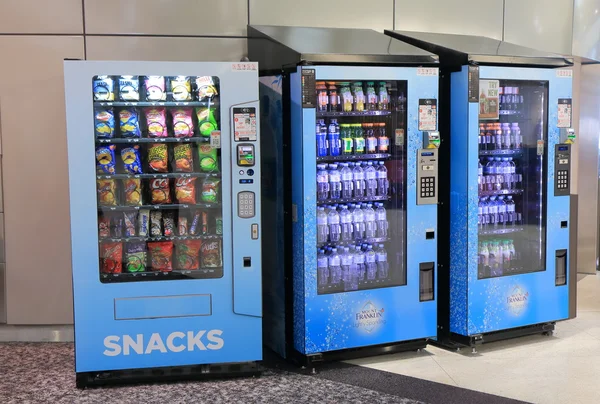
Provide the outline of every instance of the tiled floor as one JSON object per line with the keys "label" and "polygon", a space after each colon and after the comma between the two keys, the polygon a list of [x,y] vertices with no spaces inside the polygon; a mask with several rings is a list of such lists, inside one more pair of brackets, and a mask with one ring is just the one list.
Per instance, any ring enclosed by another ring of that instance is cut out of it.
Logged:
{"label": "tiled floor", "polygon": [[578,313],[576,319],[558,323],[553,336],[532,336],[480,346],[476,355],[465,349],[458,353],[429,346],[421,353],[408,353],[356,360],[351,363],[405,375],[512,398],[537,403],[555,403],[584,404],[600,402],[600,276],[589,275],[581,278],[578,283]]}

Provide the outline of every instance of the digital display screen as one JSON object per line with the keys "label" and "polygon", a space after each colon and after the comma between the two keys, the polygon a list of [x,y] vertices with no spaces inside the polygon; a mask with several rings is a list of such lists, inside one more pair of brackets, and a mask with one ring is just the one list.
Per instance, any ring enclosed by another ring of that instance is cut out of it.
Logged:
{"label": "digital display screen", "polygon": [[422,151],[421,156],[434,156],[434,152],[423,152]]}
{"label": "digital display screen", "polygon": [[568,151],[568,146],[559,146],[558,149],[560,151]]}

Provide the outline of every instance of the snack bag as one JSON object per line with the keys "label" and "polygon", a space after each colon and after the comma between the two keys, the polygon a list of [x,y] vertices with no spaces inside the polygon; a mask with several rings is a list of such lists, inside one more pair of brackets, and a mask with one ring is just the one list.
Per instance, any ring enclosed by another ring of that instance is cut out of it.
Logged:
{"label": "snack bag", "polygon": [[193,166],[192,149],[191,144],[188,143],[179,144],[174,147],[175,171],[180,172],[193,172]]}
{"label": "snack bag", "polygon": [[163,220],[164,236],[166,237],[170,237],[174,236],[175,230],[175,225],[174,214],[172,211],[168,211],[163,214]]}
{"label": "snack bag", "polygon": [[218,171],[218,164],[217,149],[212,147],[208,144],[198,144],[198,153],[200,165],[200,169],[205,172],[209,172]]}
{"label": "snack bag", "polygon": [[204,211],[202,211],[201,214],[201,234],[204,235],[208,235],[209,232],[208,227],[208,212]]}
{"label": "snack bag", "polygon": [[150,181],[151,195],[151,204],[168,204],[172,203],[170,191],[170,183],[169,179],[154,179]]}
{"label": "snack bag", "polygon": [[139,76],[119,76],[119,96],[121,100],[126,101],[139,101]]}
{"label": "snack bag", "polygon": [[115,174],[115,153],[116,145],[108,145],[106,146],[98,146],[96,149],[97,171],[100,174],[108,174],[110,175]]}
{"label": "snack bag", "polygon": [[215,107],[201,107],[197,109],[197,115],[199,131],[201,135],[205,137],[209,137],[212,131],[218,130],[218,125],[215,116]]}
{"label": "snack bag", "polygon": [[122,243],[118,242],[112,243],[102,243],[100,250],[100,256],[101,262],[100,269],[101,273],[111,274],[118,273],[122,273]]}
{"label": "snack bag", "polygon": [[131,147],[127,147],[121,150],[121,158],[123,162],[126,173],[135,174],[142,174],[140,154],[139,151],[140,145],[136,145]]}
{"label": "snack bag", "polygon": [[191,108],[179,108],[171,111],[172,118],[173,122],[173,126],[174,136],[178,138],[185,137],[192,137],[194,133],[194,127],[192,115],[194,110]]}
{"label": "snack bag", "polygon": [[114,84],[113,79],[109,76],[96,76],[93,80],[93,95],[94,101],[114,101]]}
{"label": "snack bag", "polygon": [[197,97],[199,101],[205,101],[206,98],[210,100],[218,94],[218,92],[214,81],[211,76],[203,76],[201,77],[197,77],[195,81],[197,92]]}
{"label": "snack bag", "polygon": [[151,262],[150,269],[153,271],[158,271],[167,272],[172,271],[172,264],[173,242],[168,241],[166,242],[149,242],[148,247],[150,254],[151,258]]}
{"label": "snack bag", "polygon": [[200,219],[201,213],[198,209],[198,211],[195,211],[193,216],[191,225],[189,230],[189,234],[192,235],[196,235],[198,232],[198,228],[200,224]]}
{"label": "snack bag", "polygon": [[219,190],[220,180],[215,178],[206,178],[202,186],[202,195],[201,197],[204,202],[214,203],[218,201]]}
{"label": "snack bag", "polygon": [[188,233],[188,222],[187,217],[180,213],[178,217],[178,235],[181,236],[186,236]]}
{"label": "snack bag", "polygon": [[109,108],[95,108],[95,114],[94,118],[95,122],[95,131],[97,138],[102,139],[109,139],[114,137],[114,127],[115,123],[113,110]]}
{"label": "snack bag", "polygon": [[123,180],[124,189],[125,197],[125,205],[130,206],[138,206],[142,205],[141,192],[141,179],[131,178]]}
{"label": "snack bag", "polygon": [[148,161],[150,169],[155,172],[166,173],[168,172],[168,149],[166,144],[157,143],[159,144],[151,144],[148,149]]}
{"label": "snack bag", "polygon": [[141,138],[141,132],[139,126],[139,116],[138,111],[134,108],[129,108],[127,109],[123,109],[119,111],[120,129],[122,137],[127,138]]}
{"label": "snack bag", "polygon": [[145,243],[131,243],[126,246],[125,268],[127,272],[142,272],[146,271],[147,259],[147,252]]}
{"label": "snack bag", "polygon": [[201,268],[221,268],[223,265],[222,261],[221,240],[215,240],[213,241],[206,241],[202,243],[200,256],[201,260]]}
{"label": "snack bag", "polygon": [[148,137],[155,138],[168,136],[166,121],[166,109],[163,107],[153,107],[151,108],[145,109],[145,113],[146,121],[148,129]]}
{"label": "snack bag", "polygon": [[146,91],[146,101],[166,101],[165,78],[162,76],[147,76],[144,80],[144,84]]}
{"label": "snack bag", "polygon": [[99,234],[99,238],[106,238],[110,237],[110,218],[105,215],[101,215],[98,220]]}
{"label": "snack bag", "polygon": [[196,178],[177,178],[175,185],[175,197],[179,204],[196,204],[196,195],[195,186]]}
{"label": "snack bag", "polygon": [[153,237],[161,237],[162,235],[162,212],[160,211],[152,211],[150,214],[150,235]]}
{"label": "snack bag", "polygon": [[110,179],[103,179],[101,180],[97,180],[97,184],[98,200],[100,206],[117,206],[116,185],[116,180]]}
{"label": "snack bag", "polygon": [[178,76],[170,78],[170,84],[173,100],[178,101],[191,101],[191,82],[189,77],[185,76]]}
{"label": "snack bag", "polygon": [[202,244],[201,240],[188,240],[175,244],[176,253],[176,259],[175,257],[176,268],[182,270],[195,270],[199,269],[199,254]]}
{"label": "snack bag", "polygon": [[139,210],[138,219],[138,235],[144,237],[148,236],[150,217],[150,213],[149,209],[141,209]]}
{"label": "snack bag", "polygon": [[125,237],[134,237],[136,234],[136,226],[137,212],[133,211],[134,212],[124,212],[125,235]]}

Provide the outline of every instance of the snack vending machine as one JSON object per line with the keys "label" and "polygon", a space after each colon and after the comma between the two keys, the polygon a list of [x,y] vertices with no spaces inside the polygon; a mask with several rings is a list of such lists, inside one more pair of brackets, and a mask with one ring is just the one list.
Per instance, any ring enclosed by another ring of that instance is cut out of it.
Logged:
{"label": "snack vending machine", "polygon": [[65,70],[70,197],[77,386],[151,375],[174,379],[205,374],[256,373],[255,362],[262,359],[260,152],[258,97],[258,67],[253,63],[90,62],[65,61]]}
{"label": "snack vending machine", "polygon": [[385,32],[391,36],[439,54],[450,104],[450,147],[441,158],[450,165],[450,183],[441,196],[448,204],[443,216],[449,227],[440,247],[440,260],[450,266],[440,278],[440,314],[439,341],[450,346],[472,345],[529,334],[553,332],[555,321],[567,319],[575,294],[570,291],[576,284],[570,277],[569,255],[570,185],[571,152],[575,134],[572,128],[572,61],[558,55],[549,54],[489,38],[399,31]]}
{"label": "snack vending machine", "polygon": [[253,26],[249,30],[249,58],[259,61],[261,68],[260,90],[263,131],[265,210],[264,247],[274,250],[264,261],[265,343],[281,355],[307,363],[332,358],[347,358],[360,348],[360,355],[421,348],[436,334],[436,296],[437,158],[439,139],[437,128],[438,69],[436,56],[371,30]]}

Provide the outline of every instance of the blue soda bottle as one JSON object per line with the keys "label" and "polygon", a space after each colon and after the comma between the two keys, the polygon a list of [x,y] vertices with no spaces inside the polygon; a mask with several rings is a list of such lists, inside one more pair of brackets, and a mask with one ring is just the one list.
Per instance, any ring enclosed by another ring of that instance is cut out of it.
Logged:
{"label": "blue soda bottle", "polygon": [[341,142],[339,134],[339,127],[336,121],[335,123],[333,119],[328,126],[327,139],[328,144],[329,148],[329,154],[332,156],[339,156],[341,153]]}
{"label": "blue soda bottle", "polygon": [[320,157],[327,156],[328,151],[327,138],[327,133],[322,131],[321,121],[319,120],[316,124],[316,130],[315,128],[316,133],[317,151],[317,156]]}

